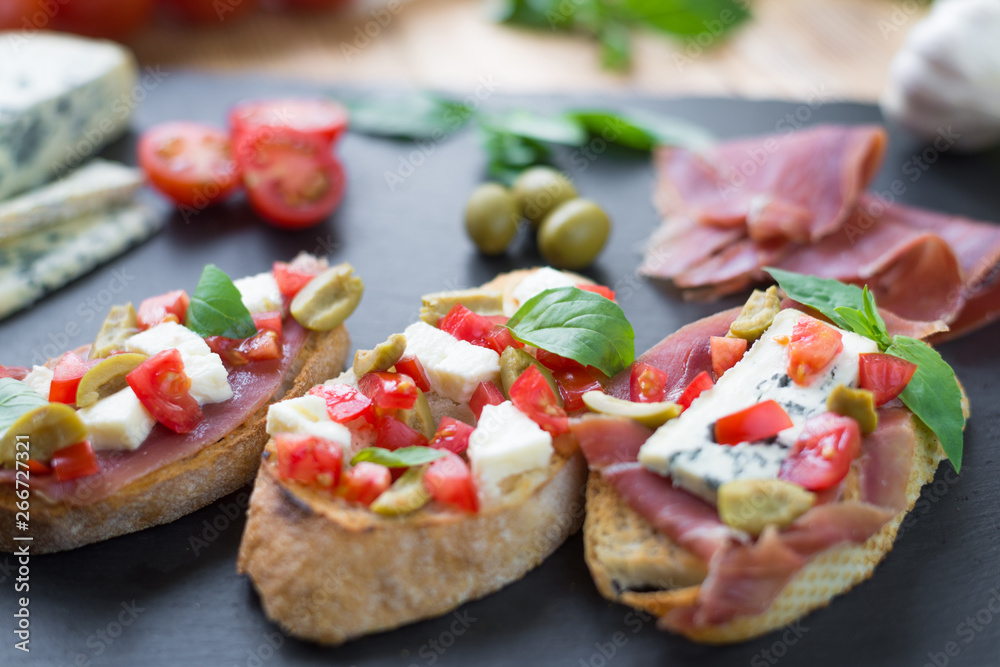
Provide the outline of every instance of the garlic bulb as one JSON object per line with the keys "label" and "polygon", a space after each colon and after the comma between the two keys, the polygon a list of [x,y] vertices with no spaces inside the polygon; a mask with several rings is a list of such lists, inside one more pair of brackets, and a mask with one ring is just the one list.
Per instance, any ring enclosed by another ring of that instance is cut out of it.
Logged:
{"label": "garlic bulb", "polygon": [[884,114],[925,139],[932,140],[946,136],[955,149],[965,151],[981,150],[1000,142],[1000,0],[938,0],[929,15],[912,29],[890,65],[888,85],[881,98],[881,107]]}

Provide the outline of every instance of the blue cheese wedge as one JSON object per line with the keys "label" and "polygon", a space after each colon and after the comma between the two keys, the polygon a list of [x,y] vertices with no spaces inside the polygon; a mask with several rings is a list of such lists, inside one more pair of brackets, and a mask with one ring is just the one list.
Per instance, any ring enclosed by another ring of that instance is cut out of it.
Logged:
{"label": "blue cheese wedge", "polygon": [[[484,407],[476,428],[470,436],[468,454],[473,474],[477,480],[480,497],[487,501],[499,499],[504,495],[503,483],[510,478],[546,469],[554,452],[551,435],[518,409],[509,400],[497,405],[488,405]],[[523,493],[529,489],[519,488]],[[538,482],[545,478],[540,476]]]}
{"label": "blue cheese wedge", "polygon": [[[858,385],[859,354],[879,351],[874,341],[851,332],[842,331],[843,349],[820,378],[804,388],[792,382],[786,372],[788,360],[787,347],[775,341],[775,337],[791,336],[794,324],[805,314],[793,309],[786,309],[779,313],[770,327],[737,364],[727,371],[715,386],[701,395],[677,418],[661,426],[640,449],[638,459],[647,469],[672,478],[673,484],[715,504],[717,488],[723,483],[737,479],[774,479],[808,418],[826,411],[826,400],[833,387],[842,383],[852,388]],[[714,424],[718,419],[766,400],[774,400],[784,408],[794,425],[769,442],[741,443],[735,446],[719,445],[713,441]]]}
{"label": "blue cheese wedge", "polygon": [[450,334],[418,320],[403,332],[406,339],[406,354],[416,356],[424,367],[433,391],[458,403],[467,403],[479,384],[485,381],[498,382],[500,372],[499,355],[493,350],[458,340]]}
{"label": "blue cheese wedge", "polygon": [[0,244],[0,320],[29,305],[47,293],[59,288],[149,237],[163,226],[163,216],[144,204],[133,204],[105,212],[82,217],[56,226],[27,234]]}
{"label": "blue cheese wedge", "polygon": [[81,163],[124,133],[135,103],[132,94],[137,84],[138,70],[135,60],[128,50],[117,44],[54,33],[13,31],[0,33],[0,200],[31,188]]}

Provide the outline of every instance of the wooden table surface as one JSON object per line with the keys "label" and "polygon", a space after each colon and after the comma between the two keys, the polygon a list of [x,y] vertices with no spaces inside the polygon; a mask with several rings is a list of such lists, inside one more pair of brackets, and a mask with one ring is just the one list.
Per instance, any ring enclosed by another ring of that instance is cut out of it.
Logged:
{"label": "wooden table surface", "polygon": [[[133,45],[143,64],[224,72],[256,72],[333,82],[376,82],[469,91],[484,77],[490,77],[503,91],[629,91],[671,95],[696,94],[815,100],[850,99],[874,102],[883,86],[889,61],[911,25],[927,11],[915,3],[886,0],[753,0],[754,18],[712,49],[646,32],[637,35],[633,70],[622,75],[600,69],[597,46],[585,38],[509,27],[492,23],[484,0],[396,0],[389,11],[384,0],[361,0],[346,10],[324,14],[298,15],[259,12],[246,19],[220,27],[155,26],[134,40]],[[707,32],[701,42],[716,41]]]}

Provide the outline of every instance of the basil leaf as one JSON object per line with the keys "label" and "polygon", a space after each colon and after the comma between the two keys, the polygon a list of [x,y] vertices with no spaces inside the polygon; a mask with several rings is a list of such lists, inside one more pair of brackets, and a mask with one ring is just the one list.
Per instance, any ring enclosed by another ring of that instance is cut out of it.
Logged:
{"label": "basil leaf", "polygon": [[836,309],[841,306],[862,312],[864,307],[863,290],[857,286],[845,284],[835,280],[815,277],[782,270],[767,266],[764,270],[771,275],[790,298],[818,311],[842,328],[850,328]]}
{"label": "basil leaf", "polygon": [[0,378],[0,431],[6,431],[17,419],[30,410],[48,403],[48,401],[25,383],[11,378]]}
{"label": "basil leaf", "polygon": [[370,447],[360,450],[351,460],[352,465],[365,461],[374,463],[393,468],[409,467],[428,463],[446,456],[445,451],[428,447],[418,446],[410,446],[393,450],[377,447]]}
{"label": "basil leaf", "polygon": [[576,146],[582,145],[587,139],[586,131],[580,123],[568,115],[549,116],[527,111],[516,111],[503,114],[480,117],[480,126],[495,132],[506,133],[534,141]]}
{"label": "basil leaf", "polygon": [[873,325],[877,335],[872,338],[879,344],[880,349],[884,350],[892,343],[886,327],[884,320],[879,312],[875,303],[874,297],[866,284],[863,290],[864,314]]}
{"label": "basil leaf", "polygon": [[634,331],[619,305],[604,297],[575,287],[563,287],[546,290],[525,302],[507,323],[515,339],[528,344],[576,361],[586,366],[593,366],[611,377],[630,365],[635,359]]}
{"label": "basil leaf", "polygon": [[746,20],[750,15],[746,7],[747,3],[736,0],[627,0],[625,6],[636,21],[665,33],[690,37],[711,34],[713,29],[721,34]]}
{"label": "basil leaf", "polygon": [[542,143],[505,132],[481,128],[481,141],[488,158],[487,170],[490,177],[510,186],[520,173],[528,167],[548,162],[550,152]]}
{"label": "basil leaf", "polygon": [[364,100],[347,104],[350,114],[350,130],[368,135],[417,140],[438,140],[462,128],[475,112],[470,106],[441,97],[424,93],[416,93],[411,95]]}
{"label": "basil leaf", "polygon": [[871,323],[863,312],[856,309],[844,307],[838,307],[834,310],[843,320],[847,326],[841,327],[853,332],[869,338],[873,340],[877,340],[877,333]]}
{"label": "basil leaf", "polygon": [[569,113],[594,136],[598,136],[609,142],[642,151],[648,151],[660,145],[680,146],[694,150],[699,150],[714,143],[714,136],[702,127],[678,118],[637,111],[624,114],[603,110],[579,110]]}
{"label": "basil leaf", "polygon": [[185,325],[201,337],[216,336],[238,339],[248,338],[258,332],[250,313],[243,303],[239,290],[235,286],[229,276],[212,264],[208,264],[204,269],[198,284],[192,296],[188,307]]}
{"label": "basil leaf", "polygon": [[598,39],[601,46],[601,62],[604,68],[622,71],[627,70],[631,63],[631,43],[630,32],[624,24],[617,22],[610,22],[598,31]]}
{"label": "basil leaf", "polygon": [[940,440],[945,453],[958,473],[961,467],[963,450],[963,430],[965,419],[962,407],[962,394],[953,370],[941,357],[939,353],[924,342],[906,336],[896,335],[886,352],[917,364],[917,370],[907,386],[899,396],[902,401]]}

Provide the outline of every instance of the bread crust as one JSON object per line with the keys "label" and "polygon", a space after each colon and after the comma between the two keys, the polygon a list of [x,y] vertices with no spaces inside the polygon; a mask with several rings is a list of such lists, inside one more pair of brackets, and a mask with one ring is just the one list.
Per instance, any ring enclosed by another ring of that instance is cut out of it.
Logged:
{"label": "bread crust", "polygon": [[[260,455],[268,439],[265,428],[268,405],[264,405],[238,428],[220,440],[203,448],[191,456],[154,471],[134,481],[103,500],[87,505],[49,504],[37,497],[31,504],[31,548],[33,553],[48,553],[66,550],[170,522],[205,506],[247,484],[253,479],[260,461]],[[341,325],[328,332],[311,332],[273,400],[304,395],[310,388],[339,373],[345,363],[350,342],[346,327]],[[14,525],[17,499],[12,485],[3,485],[0,489],[0,522],[8,526]],[[12,533],[6,532],[0,539],[0,549],[13,552],[16,547]]]}

